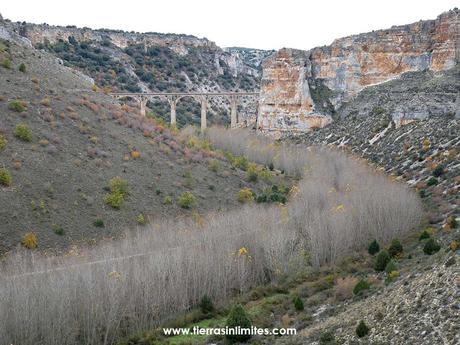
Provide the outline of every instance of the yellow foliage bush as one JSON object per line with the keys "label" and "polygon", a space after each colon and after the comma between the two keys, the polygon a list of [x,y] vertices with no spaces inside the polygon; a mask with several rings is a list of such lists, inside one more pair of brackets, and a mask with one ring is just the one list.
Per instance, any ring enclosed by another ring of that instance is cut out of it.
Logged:
{"label": "yellow foliage bush", "polygon": [[423,141],[423,149],[427,150],[430,147],[431,143],[429,139],[427,138],[426,137]]}
{"label": "yellow foliage bush", "polygon": [[9,186],[10,186],[12,182],[12,178],[11,174],[8,170],[4,168],[0,168],[0,185]]}
{"label": "yellow foliage bush", "polygon": [[137,216],[136,220],[138,224],[143,225],[147,224],[147,219],[142,213]]}
{"label": "yellow foliage bush", "polygon": [[134,151],[131,151],[131,156],[133,159],[137,159],[141,157],[141,155],[140,151],[136,150],[132,150]]}
{"label": "yellow foliage bush", "polygon": [[119,177],[116,177],[111,179],[109,183],[110,193],[106,195],[104,199],[105,203],[114,208],[119,209],[123,203],[125,197],[128,193],[128,185],[127,181]]}
{"label": "yellow foliage bush", "polygon": [[388,274],[388,278],[392,280],[398,278],[400,275],[399,271],[392,271]]}
{"label": "yellow foliage bush", "polygon": [[196,198],[192,193],[187,191],[183,193],[179,196],[178,201],[179,206],[185,209],[189,209],[193,207],[196,203]]}
{"label": "yellow foliage bush", "polygon": [[38,242],[35,234],[31,232],[25,234],[21,242],[22,245],[26,248],[30,249],[34,249],[38,246]]}
{"label": "yellow foliage bush", "polygon": [[7,144],[7,142],[6,138],[2,135],[0,133],[0,151],[2,151],[6,148]]}
{"label": "yellow foliage bush", "polygon": [[163,204],[166,205],[171,205],[173,202],[172,197],[168,195],[169,196],[165,196],[165,198],[163,200]]}
{"label": "yellow foliage bush", "polygon": [[259,173],[259,177],[264,181],[266,182],[270,182],[272,178],[272,172],[270,170],[266,169],[262,169]]}
{"label": "yellow foliage bush", "polygon": [[208,164],[209,170],[210,170],[214,172],[218,172],[220,168],[220,164],[218,160],[214,159],[210,161],[209,162],[209,166]]}
{"label": "yellow foliage bush", "polygon": [[238,192],[237,199],[239,202],[244,203],[250,202],[254,200],[254,195],[253,191],[249,188],[245,187]]}

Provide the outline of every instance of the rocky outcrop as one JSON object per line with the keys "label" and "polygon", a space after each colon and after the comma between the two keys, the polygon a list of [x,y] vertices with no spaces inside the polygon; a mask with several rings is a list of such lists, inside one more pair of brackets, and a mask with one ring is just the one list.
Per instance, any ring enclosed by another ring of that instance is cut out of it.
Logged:
{"label": "rocky outcrop", "polygon": [[47,40],[49,43],[53,44],[61,40],[67,42],[71,36],[80,42],[89,41],[101,42],[108,40],[116,46],[120,48],[125,48],[131,45],[144,44],[147,46],[167,46],[179,53],[184,51],[184,47],[204,47],[217,48],[214,42],[189,35],[173,34],[150,33],[127,32],[119,30],[111,30],[105,29],[93,30],[89,28],[78,28],[74,26],[56,26],[45,24],[34,24],[22,22],[24,23],[11,23],[12,28],[21,35],[28,38],[34,46]]}
{"label": "rocky outcrop", "polygon": [[257,69],[262,69],[262,64],[265,59],[271,55],[275,53],[275,50],[265,50],[249,48],[237,47],[228,47],[223,50],[231,54],[236,55],[248,65],[253,67]]}
{"label": "rocky outcrop", "polygon": [[324,116],[315,112],[315,107],[308,81],[312,77],[311,70],[311,63],[309,59],[309,53],[304,51],[288,49],[282,49],[274,55],[267,59],[264,63],[261,85],[260,116],[258,120],[258,126],[266,130],[275,130],[279,131],[290,129],[305,130],[315,127],[322,127],[330,121],[329,116]]}
{"label": "rocky outcrop", "polygon": [[397,78],[405,72],[430,70],[435,72],[451,69],[457,65],[460,54],[460,11],[455,9],[442,14],[435,20],[421,21],[413,24],[393,27],[388,29],[337,39],[329,46],[315,48],[309,51],[299,51],[291,49],[282,49],[264,62],[261,89],[261,110],[258,124],[264,129],[291,129],[304,130],[310,128],[308,117],[317,118],[323,116],[322,125],[329,122],[327,115],[332,115],[345,101],[349,101],[366,87]]}

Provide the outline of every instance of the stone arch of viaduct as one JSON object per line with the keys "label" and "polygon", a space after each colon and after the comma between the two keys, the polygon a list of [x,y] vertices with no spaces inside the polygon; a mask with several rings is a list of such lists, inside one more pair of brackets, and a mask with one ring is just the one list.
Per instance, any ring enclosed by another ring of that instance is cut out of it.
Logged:
{"label": "stone arch of viaduct", "polygon": [[178,101],[184,98],[189,97],[193,98],[201,104],[201,130],[205,129],[207,126],[207,111],[209,98],[214,97],[225,97],[229,99],[231,111],[231,128],[237,127],[238,123],[238,118],[237,109],[239,100],[243,97],[255,97],[258,104],[259,102],[259,92],[190,92],[188,93],[111,93],[112,96],[118,99],[125,98],[132,98],[138,101],[140,105],[140,112],[141,116],[146,116],[146,106],[148,101],[154,97],[158,97],[167,100],[170,106],[170,122],[172,126],[176,126],[176,108]]}

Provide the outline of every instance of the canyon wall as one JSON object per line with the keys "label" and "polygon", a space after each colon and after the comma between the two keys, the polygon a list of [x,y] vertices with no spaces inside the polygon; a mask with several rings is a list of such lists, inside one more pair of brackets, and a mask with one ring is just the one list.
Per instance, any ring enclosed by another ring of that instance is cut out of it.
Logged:
{"label": "canyon wall", "polygon": [[[150,47],[167,47],[180,56],[185,56],[192,50],[206,50],[214,55],[214,63],[220,76],[224,74],[224,69],[219,66],[223,63],[229,70],[231,75],[235,77],[241,74],[260,78],[260,67],[248,64],[246,60],[246,56],[235,50],[230,49],[226,50],[219,47],[213,42],[205,38],[199,38],[193,35],[179,34],[167,34],[151,32],[144,33],[134,32],[127,32],[119,30],[80,28],[73,26],[57,26],[45,24],[35,24],[23,22],[9,22],[8,25],[10,30],[30,40],[33,46],[37,46],[45,44],[55,44],[61,41],[67,42],[72,38],[79,42],[89,42],[107,47],[109,42],[121,50],[136,45],[144,45],[146,49]],[[262,53],[262,58],[265,51],[246,49],[252,53]]]}
{"label": "canyon wall", "polygon": [[349,101],[365,87],[381,83],[398,77],[405,72],[430,70],[435,72],[451,69],[458,63],[460,44],[460,17],[458,8],[440,15],[436,20],[420,21],[413,24],[393,27],[389,29],[351,36],[335,40],[330,46],[319,47],[308,51],[285,49],[280,50],[264,62],[261,86],[261,98],[258,125],[263,130],[306,130],[327,124],[332,120],[331,116],[345,102]]}

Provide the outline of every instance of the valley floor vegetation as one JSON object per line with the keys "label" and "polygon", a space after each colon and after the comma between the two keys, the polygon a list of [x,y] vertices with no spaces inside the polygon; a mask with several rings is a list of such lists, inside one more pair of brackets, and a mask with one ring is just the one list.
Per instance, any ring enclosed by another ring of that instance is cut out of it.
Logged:
{"label": "valley floor vegetation", "polygon": [[6,344],[113,344],[121,337],[151,328],[171,317],[196,305],[205,295],[214,301],[222,300],[257,285],[301,275],[306,268],[335,262],[353,250],[363,250],[373,239],[385,244],[410,231],[419,224],[422,210],[418,197],[404,185],[395,182],[343,153],[276,142],[268,138],[256,136],[248,131],[210,128],[204,137],[196,139],[194,130],[187,128],[180,135],[186,138],[203,141],[236,160],[242,156],[271,170],[276,169],[298,178],[298,184],[291,189],[287,204],[257,204],[250,199],[241,209],[225,213],[209,215],[203,220],[167,220],[150,223],[147,229],[128,232],[124,239],[104,243],[96,247],[81,249],[60,257],[49,257],[26,250],[10,253],[0,264],[0,339]]}

